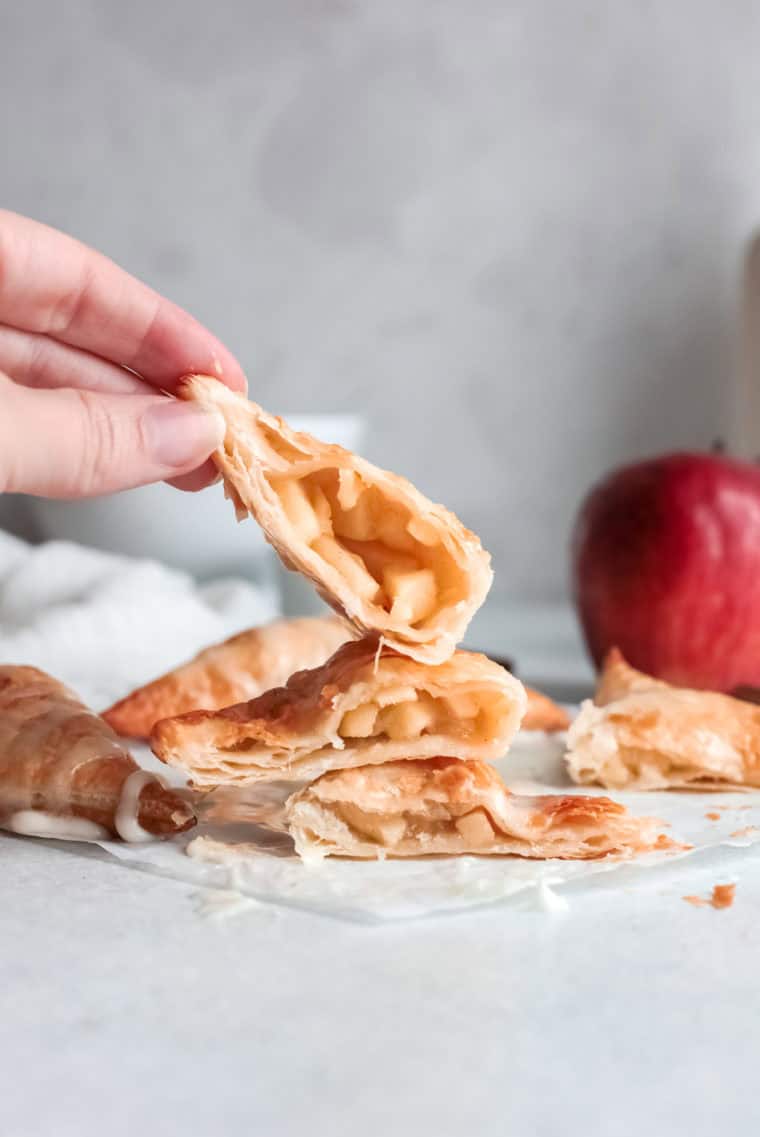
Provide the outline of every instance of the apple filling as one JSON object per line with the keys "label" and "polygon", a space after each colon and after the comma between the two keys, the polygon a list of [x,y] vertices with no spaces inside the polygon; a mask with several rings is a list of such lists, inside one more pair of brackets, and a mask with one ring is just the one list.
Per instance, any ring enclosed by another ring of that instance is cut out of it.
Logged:
{"label": "apple filling", "polygon": [[581,782],[592,783],[600,776],[607,787],[617,789],[623,788],[634,778],[641,773],[641,763],[634,760],[624,758],[622,754],[616,752],[609,755],[601,765],[597,766],[592,756],[587,763],[578,765],[578,777]]}
{"label": "apple filling", "polygon": [[598,745],[598,738],[593,738],[583,747],[577,747],[573,757],[574,775],[577,781],[584,783],[598,782],[610,789],[620,789],[640,785],[649,788],[667,787],[672,784],[691,784],[697,786],[702,782],[711,785],[722,781],[741,783],[741,775],[732,770],[718,770],[713,773],[708,763],[698,766],[689,758],[664,751],[647,750],[611,743],[607,735],[601,735],[605,747]]}
{"label": "apple filling", "polygon": [[374,698],[346,711],[343,715],[338,728],[339,736],[348,741],[385,738],[395,741],[414,741],[427,734],[452,736],[469,739],[480,738],[487,740],[498,730],[501,710],[498,700],[490,700],[490,705],[477,693],[466,692],[436,697],[423,690],[418,691],[409,686],[379,691]]}
{"label": "apple filling", "polygon": [[[347,745],[358,753],[367,745],[378,741],[413,744],[425,736],[435,736],[439,746],[444,739],[449,749],[453,741],[461,745],[488,744],[502,733],[505,710],[504,696],[489,689],[464,690],[443,695],[434,695],[425,690],[406,685],[388,685],[374,693],[373,697],[344,710],[336,726],[324,731],[319,748],[336,748],[341,750]],[[227,755],[241,754],[251,757],[260,752],[291,766],[303,756],[295,758],[292,747],[276,748],[267,738],[253,734],[240,737],[236,741],[218,745],[218,752]]]}
{"label": "apple filling", "polygon": [[379,486],[366,482],[354,469],[322,469],[300,477],[270,475],[270,482],[290,523],[300,539],[342,576],[350,588],[363,602],[381,609],[392,623],[418,627],[443,608],[455,604],[467,596],[467,579],[445,546],[435,525],[413,514],[400,503],[388,499]]}
{"label": "apple filling", "polygon": [[396,814],[365,810],[350,802],[339,802],[331,806],[335,816],[350,828],[355,836],[364,841],[370,841],[387,848],[397,848],[407,840],[423,846],[444,839],[449,842],[460,838],[467,849],[487,848],[492,844],[498,832],[488,812],[482,807],[457,806],[453,804],[425,803],[425,812],[409,811]]}
{"label": "apple filling", "polygon": [[599,770],[589,772],[594,778],[601,773],[605,784],[611,788],[624,788],[632,783],[667,786],[674,780],[696,784],[701,780],[710,784],[724,780],[720,772],[712,774],[708,765],[698,766],[691,760],[663,752],[642,751],[638,749],[621,746],[616,754],[610,757]]}

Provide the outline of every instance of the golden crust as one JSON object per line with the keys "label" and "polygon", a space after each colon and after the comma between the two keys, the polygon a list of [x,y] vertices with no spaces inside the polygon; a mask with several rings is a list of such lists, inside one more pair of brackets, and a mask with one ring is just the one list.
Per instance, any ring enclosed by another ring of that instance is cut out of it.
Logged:
{"label": "golden crust", "polygon": [[655,689],[668,689],[670,685],[635,669],[626,661],[620,649],[613,647],[606,654],[597,681],[593,702],[598,706],[603,706],[636,692]]}
{"label": "golden crust", "polygon": [[[196,822],[191,808],[183,798],[163,787],[155,776],[141,774],[139,767],[108,725],[57,680],[32,667],[0,666],[0,825],[22,832],[20,819],[33,826],[35,817],[47,819],[45,828],[53,835],[64,835],[67,821],[85,821],[112,835],[130,837],[136,826],[154,835],[168,835],[182,831]],[[119,821],[127,784],[134,774],[139,778],[139,792],[135,792],[131,816]]]}
{"label": "golden crust", "polygon": [[543,731],[549,733],[556,733],[567,729],[570,724],[570,717],[564,709],[544,694],[530,687],[526,687],[527,703],[527,709],[521,725],[521,729],[531,731]]}
{"label": "golden crust", "polygon": [[[288,569],[296,570],[311,580],[323,598],[361,634],[378,634],[394,649],[420,661],[439,664],[451,655],[491,585],[490,558],[477,539],[452,513],[428,500],[407,480],[375,466],[348,451],[293,430],[286,423],[208,376],[187,376],[179,393],[223,414],[227,428],[225,440],[214,457],[239,518],[252,514]],[[363,501],[362,517],[356,512]]]}
{"label": "golden crust", "polygon": [[159,759],[185,769],[198,787],[286,778],[293,780],[315,777],[329,769],[380,763],[399,757],[427,757],[442,753],[468,757],[498,757],[505,753],[523,714],[526,702],[522,684],[496,663],[477,653],[458,651],[446,662],[436,667],[419,663],[367,639],[344,644],[322,667],[294,674],[285,686],[216,713],[198,711],[157,723],[150,742]]}
{"label": "golden crust", "polygon": [[120,735],[147,740],[154,724],[159,720],[197,709],[216,710],[254,697],[284,683],[295,671],[320,665],[344,642],[353,636],[351,630],[336,616],[277,621],[260,627],[254,627],[201,651],[193,659],[136,690],[104,712],[103,717]]}
{"label": "golden crust", "polygon": [[434,758],[396,762],[328,773],[292,796],[286,806],[287,821],[299,855],[308,860],[329,855],[363,858],[400,857],[446,854],[515,855],[534,858],[590,859],[613,853],[630,856],[672,844],[657,832],[658,821],[630,816],[622,806],[606,798],[565,795],[523,796],[510,794],[493,768],[477,760]]}
{"label": "golden crust", "polygon": [[730,789],[739,786],[760,787],[760,707],[724,694],[676,687],[632,669],[617,650],[607,656],[593,703],[587,701],[569,731],[567,763],[571,777],[580,784],[596,783],[609,788],[649,789]]}

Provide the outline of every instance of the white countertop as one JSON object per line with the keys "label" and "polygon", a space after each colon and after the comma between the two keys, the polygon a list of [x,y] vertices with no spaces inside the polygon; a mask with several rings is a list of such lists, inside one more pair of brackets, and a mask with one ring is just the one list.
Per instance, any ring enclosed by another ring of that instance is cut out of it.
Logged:
{"label": "white countertop", "polygon": [[[569,911],[557,913],[499,907],[456,917],[376,927],[356,926],[288,910],[257,907],[221,922],[201,914],[195,889],[35,841],[0,835],[0,895],[4,911],[0,971],[4,1007],[0,1032],[0,1130],[4,1137],[134,1137],[206,1137],[210,1134],[328,1134],[339,1137],[499,1135],[629,1137],[640,1128],[660,1136],[743,1131],[756,1116],[757,930],[760,919],[760,856],[733,850],[730,866],[682,869],[631,890],[611,889],[572,899]],[[738,879],[737,900],[731,910],[696,909],[682,900],[684,892],[708,893],[717,880]]]}
{"label": "white countertop", "polygon": [[[617,883],[570,898],[569,911],[549,912],[515,904],[404,924],[361,926],[281,908],[255,906],[221,921],[203,912],[205,894],[192,886],[139,873],[85,851],[0,834],[0,900],[3,914],[0,965],[3,1011],[0,1028],[0,1134],[4,1137],[175,1137],[207,1137],[218,1134],[438,1137],[629,1137],[639,1129],[663,1137],[742,1131],[758,1116],[753,1096],[757,1026],[757,929],[760,924],[760,848],[721,850],[709,861],[679,862],[632,886]],[[580,683],[588,673],[569,614],[491,610],[475,623],[470,643],[515,657],[524,677],[568,677]],[[693,908],[681,898],[732,879],[739,883],[732,909]]]}

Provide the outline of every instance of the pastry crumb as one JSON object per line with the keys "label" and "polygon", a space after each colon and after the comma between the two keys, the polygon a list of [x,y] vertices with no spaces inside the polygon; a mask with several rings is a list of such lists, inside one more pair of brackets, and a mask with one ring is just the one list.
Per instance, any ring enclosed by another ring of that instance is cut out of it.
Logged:
{"label": "pastry crumb", "polygon": [[691,850],[693,845],[677,841],[664,834],[660,832],[652,848],[658,851],[666,851],[670,855]]}
{"label": "pastry crumb", "polygon": [[736,888],[736,883],[728,883],[730,884],[714,885],[711,902],[713,908],[719,909],[731,907],[734,901]]}
{"label": "pastry crumb", "polygon": [[709,811],[704,815],[707,820],[716,821],[720,820],[720,813],[713,811]]}
{"label": "pastry crumb", "polygon": [[704,906],[710,906],[716,909],[723,909],[731,907],[734,901],[736,888],[736,883],[730,883],[726,884],[716,884],[713,888],[710,898],[704,898],[694,895],[689,895],[682,897],[685,901],[697,907]]}
{"label": "pastry crumb", "polygon": [[748,825],[734,831],[729,835],[733,838],[740,838],[750,836],[758,831],[758,827],[754,825]]}

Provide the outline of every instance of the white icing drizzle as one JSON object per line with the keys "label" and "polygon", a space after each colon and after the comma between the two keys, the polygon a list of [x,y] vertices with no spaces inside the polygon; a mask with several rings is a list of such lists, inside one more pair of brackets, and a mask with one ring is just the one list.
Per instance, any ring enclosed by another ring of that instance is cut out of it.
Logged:
{"label": "white icing drizzle", "polygon": [[78,770],[91,762],[113,758],[132,761],[114,733],[103,720],[87,709],[74,694],[53,678],[31,668],[0,666],[0,810],[13,818],[13,831],[34,835],[86,840],[94,832],[83,827],[95,825],[98,837],[107,835],[106,831],[88,820],[72,816],[72,786]]}
{"label": "white icing drizzle", "polygon": [[107,839],[111,836],[106,829],[91,820],[70,816],[60,816],[42,810],[24,809],[15,812],[3,821],[2,828],[19,835],[66,840],[96,840]]}
{"label": "white icing drizzle", "polygon": [[137,769],[130,774],[124,782],[115,815],[115,828],[120,837],[128,843],[137,843],[154,840],[156,836],[143,828],[137,820],[140,794],[146,785],[153,782],[163,784],[159,776],[141,769]]}

